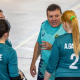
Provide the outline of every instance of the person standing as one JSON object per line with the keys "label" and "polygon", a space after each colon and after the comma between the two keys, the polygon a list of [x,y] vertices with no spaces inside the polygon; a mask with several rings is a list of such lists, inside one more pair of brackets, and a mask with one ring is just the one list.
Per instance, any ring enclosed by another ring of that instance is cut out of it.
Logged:
{"label": "person standing", "polygon": [[[37,41],[35,45],[33,57],[30,68],[30,72],[33,78],[34,76],[35,78],[36,72],[36,68],[35,64],[37,59],[40,54],[41,56],[41,57],[38,70],[38,75],[37,80],[43,80],[44,78],[45,71],[48,63],[49,58],[51,53],[51,49],[53,45],[53,43],[56,37],[59,37],[57,36],[62,35],[66,33],[66,32],[63,28],[61,22],[61,18],[62,12],[60,6],[56,4],[53,4],[49,5],[46,12],[47,12],[47,19],[49,20],[44,21],[41,25],[41,27]],[[54,80],[55,76],[55,70],[50,78],[50,80]]]}
{"label": "person standing", "polygon": [[47,68],[45,74],[44,80],[49,80],[49,78],[51,75],[55,70],[56,68],[55,79],[56,80],[80,80],[80,53],[79,55],[80,51],[80,45],[79,36],[80,38],[79,33],[79,26],[78,22],[77,17],[74,11],[70,10],[68,10],[64,12],[61,17],[62,22],[63,26],[63,27],[67,33],[56,38],[53,44],[53,45],[52,49],[51,54],[48,65],[47,64]]}

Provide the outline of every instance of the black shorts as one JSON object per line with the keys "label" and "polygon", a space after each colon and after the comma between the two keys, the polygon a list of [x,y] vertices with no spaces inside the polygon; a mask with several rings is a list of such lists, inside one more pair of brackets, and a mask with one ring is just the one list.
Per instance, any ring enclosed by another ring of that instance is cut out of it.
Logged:
{"label": "black shorts", "polygon": [[56,80],[80,80],[80,77],[58,77],[56,78],[54,79]]}

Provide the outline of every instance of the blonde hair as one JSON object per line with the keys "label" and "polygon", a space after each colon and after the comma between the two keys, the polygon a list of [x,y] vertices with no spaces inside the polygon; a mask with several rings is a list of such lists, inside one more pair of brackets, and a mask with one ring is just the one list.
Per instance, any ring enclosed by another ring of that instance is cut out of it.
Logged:
{"label": "blonde hair", "polygon": [[[68,10],[64,12],[61,17],[62,22],[66,22],[69,23],[69,24],[72,29],[73,43],[73,48],[76,56],[80,55],[79,54],[79,27],[77,17],[74,11],[70,10]],[[73,16],[76,16],[74,17],[73,17],[72,21],[70,18]]]}

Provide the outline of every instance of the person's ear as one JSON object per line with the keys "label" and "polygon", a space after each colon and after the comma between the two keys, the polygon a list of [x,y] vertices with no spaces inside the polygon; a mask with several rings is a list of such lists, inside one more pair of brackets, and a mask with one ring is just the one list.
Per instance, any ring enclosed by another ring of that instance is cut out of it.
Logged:
{"label": "person's ear", "polygon": [[9,36],[9,33],[7,32],[3,34],[5,35],[4,36],[5,40],[7,40]]}
{"label": "person's ear", "polygon": [[4,37],[8,37],[8,32],[6,32],[5,34],[4,32]]}

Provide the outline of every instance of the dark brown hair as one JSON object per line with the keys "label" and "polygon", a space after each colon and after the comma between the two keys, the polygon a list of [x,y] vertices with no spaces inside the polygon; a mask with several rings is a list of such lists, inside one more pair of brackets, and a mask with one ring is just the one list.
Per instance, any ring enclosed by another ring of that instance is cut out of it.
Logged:
{"label": "dark brown hair", "polygon": [[3,19],[0,19],[0,39],[2,37],[4,33],[9,32],[11,27],[8,25],[8,21]]}
{"label": "dark brown hair", "polygon": [[53,11],[57,9],[61,11],[60,12],[62,15],[62,11],[59,5],[55,4],[50,4],[52,5],[49,5],[46,11],[48,15],[48,11]]}

